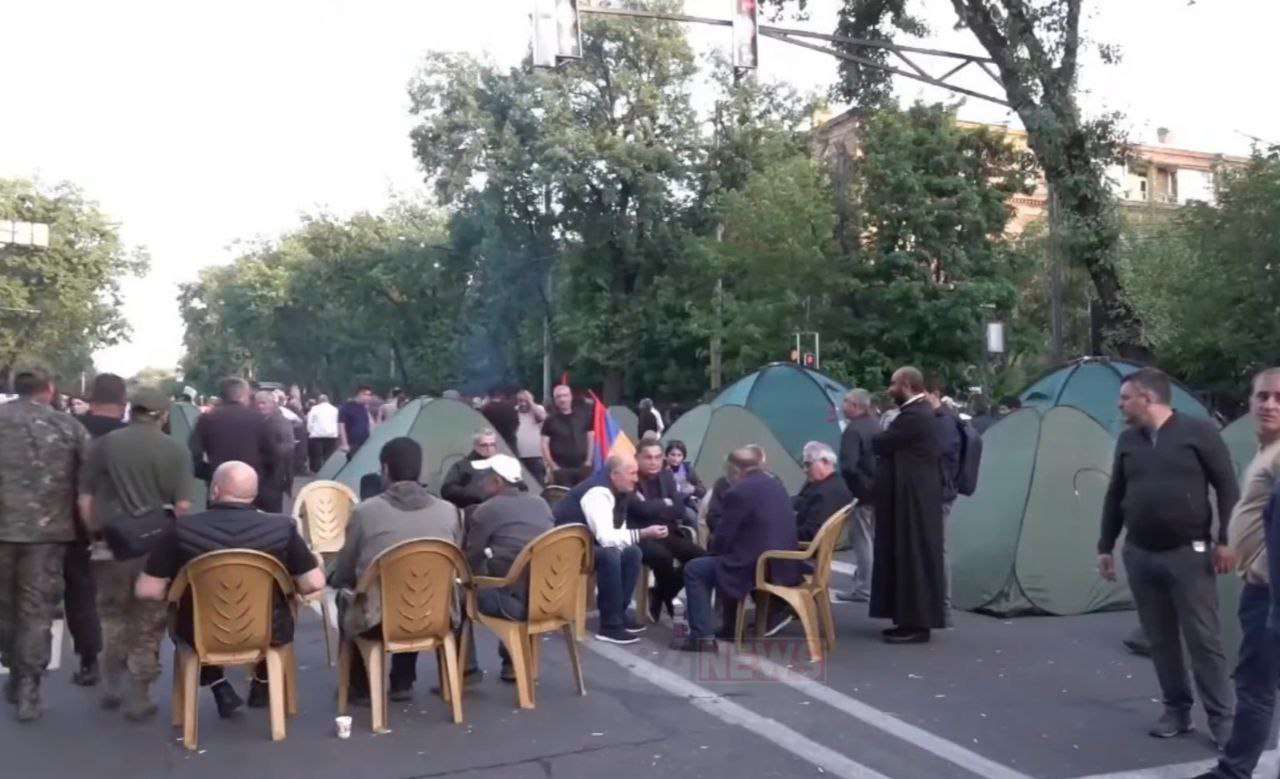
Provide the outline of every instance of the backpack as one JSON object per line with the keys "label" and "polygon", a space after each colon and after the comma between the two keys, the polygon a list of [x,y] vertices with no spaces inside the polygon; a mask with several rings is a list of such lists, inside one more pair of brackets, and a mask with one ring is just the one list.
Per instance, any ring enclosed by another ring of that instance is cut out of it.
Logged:
{"label": "backpack", "polygon": [[973,495],[977,487],[982,451],[982,440],[981,435],[971,423],[957,417],[956,422],[960,435],[961,442],[959,466],[955,485],[958,493],[967,496]]}

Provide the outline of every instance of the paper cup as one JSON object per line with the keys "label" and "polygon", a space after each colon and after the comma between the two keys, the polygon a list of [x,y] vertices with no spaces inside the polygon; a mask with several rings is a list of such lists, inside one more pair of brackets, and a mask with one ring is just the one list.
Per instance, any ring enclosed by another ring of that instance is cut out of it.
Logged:
{"label": "paper cup", "polygon": [[339,739],[347,739],[350,737],[352,728],[352,717],[344,715],[335,717],[336,732]]}

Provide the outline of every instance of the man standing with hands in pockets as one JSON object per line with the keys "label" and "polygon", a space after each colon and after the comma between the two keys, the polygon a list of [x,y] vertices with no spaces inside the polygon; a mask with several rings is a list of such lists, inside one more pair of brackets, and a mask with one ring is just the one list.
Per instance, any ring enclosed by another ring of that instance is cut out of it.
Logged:
{"label": "man standing with hands in pockets", "polygon": [[[1122,555],[1141,624],[1151,643],[1151,653],[1166,710],[1149,734],[1166,739],[1192,731],[1192,694],[1183,658],[1183,640],[1190,656],[1195,683],[1208,717],[1209,730],[1218,746],[1227,743],[1232,727],[1234,705],[1221,638],[1215,576],[1233,571],[1235,558],[1227,544],[1227,524],[1238,495],[1229,453],[1212,424],[1173,411],[1169,377],[1155,368],[1143,368],[1124,378],[1118,405],[1128,425],[1117,441],[1109,488],[1105,498],[1098,551],[1100,575],[1111,582],[1117,577],[1113,549],[1122,528],[1128,533]],[[1214,535],[1208,487],[1213,487],[1221,520]]]}

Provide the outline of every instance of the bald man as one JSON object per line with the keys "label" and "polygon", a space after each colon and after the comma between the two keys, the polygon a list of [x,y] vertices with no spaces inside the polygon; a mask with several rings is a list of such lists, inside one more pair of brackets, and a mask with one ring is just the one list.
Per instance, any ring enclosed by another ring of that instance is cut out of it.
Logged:
{"label": "bald man", "polygon": [[[323,589],[325,581],[323,573],[290,517],[258,511],[253,504],[258,492],[258,476],[254,469],[243,462],[229,461],[216,468],[211,481],[210,506],[207,511],[185,518],[162,536],[147,560],[144,571],[137,581],[135,592],[140,600],[165,600],[171,582],[188,562],[205,553],[226,549],[249,549],[270,554],[280,561],[295,580],[298,592],[305,595]],[[201,669],[201,684],[211,686],[220,717],[229,718],[244,702],[223,676],[222,669],[210,666]],[[292,641],[294,625],[291,611],[281,597],[277,599],[272,628],[273,644],[282,645]],[[265,665],[259,664],[250,687],[248,704],[252,707],[265,707],[268,702]],[[188,596],[181,605],[175,630],[176,638],[191,644],[193,632],[191,603]]]}

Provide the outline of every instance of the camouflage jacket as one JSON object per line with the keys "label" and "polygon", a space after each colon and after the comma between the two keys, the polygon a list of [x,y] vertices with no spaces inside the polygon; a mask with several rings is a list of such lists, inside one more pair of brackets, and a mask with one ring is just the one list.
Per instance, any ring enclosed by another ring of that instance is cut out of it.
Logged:
{"label": "camouflage jacket", "polygon": [[18,399],[0,405],[0,542],[33,543],[56,543],[73,541],[76,537],[77,513],[77,474],[86,455],[90,438],[84,427],[73,417],[25,399]]}

